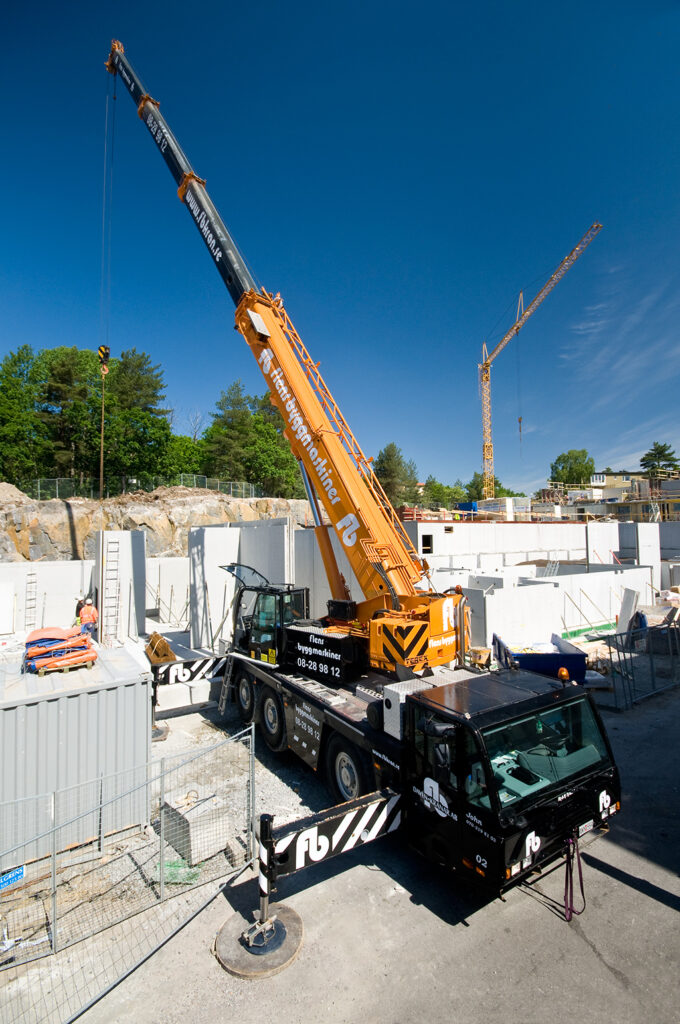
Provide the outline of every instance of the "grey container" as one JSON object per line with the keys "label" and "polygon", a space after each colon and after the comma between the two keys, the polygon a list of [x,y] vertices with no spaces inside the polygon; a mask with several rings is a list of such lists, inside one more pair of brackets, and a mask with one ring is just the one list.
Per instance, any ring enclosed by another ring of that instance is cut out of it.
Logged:
{"label": "grey container", "polygon": [[[114,649],[101,649],[94,668],[49,673],[43,677],[22,673],[20,656],[0,663],[0,869],[49,852],[49,837],[38,842],[30,842],[53,825],[77,819],[58,831],[57,840],[61,849],[101,834],[148,821],[147,765],[150,757],[152,675],[133,648],[126,646]],[[3,857],[3,853],[21,844],[31,844]]]}

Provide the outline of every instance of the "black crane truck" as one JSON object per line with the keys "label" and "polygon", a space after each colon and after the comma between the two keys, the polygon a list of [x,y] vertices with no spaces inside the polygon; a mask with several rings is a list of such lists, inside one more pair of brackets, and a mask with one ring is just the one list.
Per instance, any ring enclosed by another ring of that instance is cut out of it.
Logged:
{"label": "black crane truck", "polygon": [[581,686],[515,670],[481,673],[439,666],[428,673],[397,680],[368,670],[349,646],[345,634],[336,634],[330,620],[310,620],[307,588],[271,585],[258,572],[243,566],[229,566],[240,582],[234,605],[234,632],[221,699],[223,710],[231,693],[244,722],[256,721],[268,746],[275,751],[290,749],[315,770],[323,772],[337,801],[349,801],[380,788],[401,793],[402,832],[410,844],[438,863],[471,873],[499,892],[562,856],[571,840],[608,829],[610,817],[620,809],[620,780],[608,739],[592,698]]}

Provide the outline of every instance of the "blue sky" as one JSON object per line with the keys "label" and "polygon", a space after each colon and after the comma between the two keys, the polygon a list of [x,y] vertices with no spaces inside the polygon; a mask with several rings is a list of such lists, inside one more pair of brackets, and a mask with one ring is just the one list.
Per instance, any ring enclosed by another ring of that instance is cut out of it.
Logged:
{"label": "blue sky", "polygon": [[[468,480],[481,466],[481,415],[476,368],[485,338],[490,348],[513,322],[520,288],[528,302],[595,219],[605,227],[491,368],[496,475],[507,485],[533,491],[546,478],[551,460],[567,448],[587,448],[600,468],[636,468],[639,457],[657,439],[680,450],[678,395],[680,276],[678,175],[680,139],[680,7],[669,1],[551,4],[354,2],[228,4],[39,3],[5,12],[2,67],[4,185],[0,356],[26,342],[36,349],[64,344],[95,348],[102,341],[101,268],[105,105],[113,83],[103,66],[113,37],[120,39],[133,66],[156,100],[260,283],[284,296],[286,308],[368,456],[393,440],[417,466],[421,479]],[[206,424],[221,390],[238,377],[251,394],[265,389],[248,348],[233,330],[233,305],[130,98],[121,91],[116,102],[113,177],[110,343],[113,354],[134,346],[162,364],[177,431],[186,431],[192,412],[203,410]]]}

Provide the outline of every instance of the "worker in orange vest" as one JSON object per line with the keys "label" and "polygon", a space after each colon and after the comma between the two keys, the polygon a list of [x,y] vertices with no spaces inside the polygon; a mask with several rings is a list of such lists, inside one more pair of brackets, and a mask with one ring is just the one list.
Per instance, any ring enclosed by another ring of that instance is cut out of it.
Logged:
{"label": "worker in orange vest", "polygon": [[91,634],[94,632],[98,618],[98,613],[96,608],[93,604],[92,599],[88,598],[80,611],[80,616],[82,631],[86,631]]}

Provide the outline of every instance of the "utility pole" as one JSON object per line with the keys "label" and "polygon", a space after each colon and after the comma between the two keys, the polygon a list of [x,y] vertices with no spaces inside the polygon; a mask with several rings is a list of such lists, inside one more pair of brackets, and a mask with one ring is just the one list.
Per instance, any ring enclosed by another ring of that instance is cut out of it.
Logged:
{"label": "utility pole", "polygon": [[101,345],[98,350],[102,380],[101,422],[100,439],[100,474],[99,493],[100,501],[103,500],[104,482],[104,424],[105,402],[105,385],[106,377],[109,371],[108,362],[110,355],[110,347]]}

